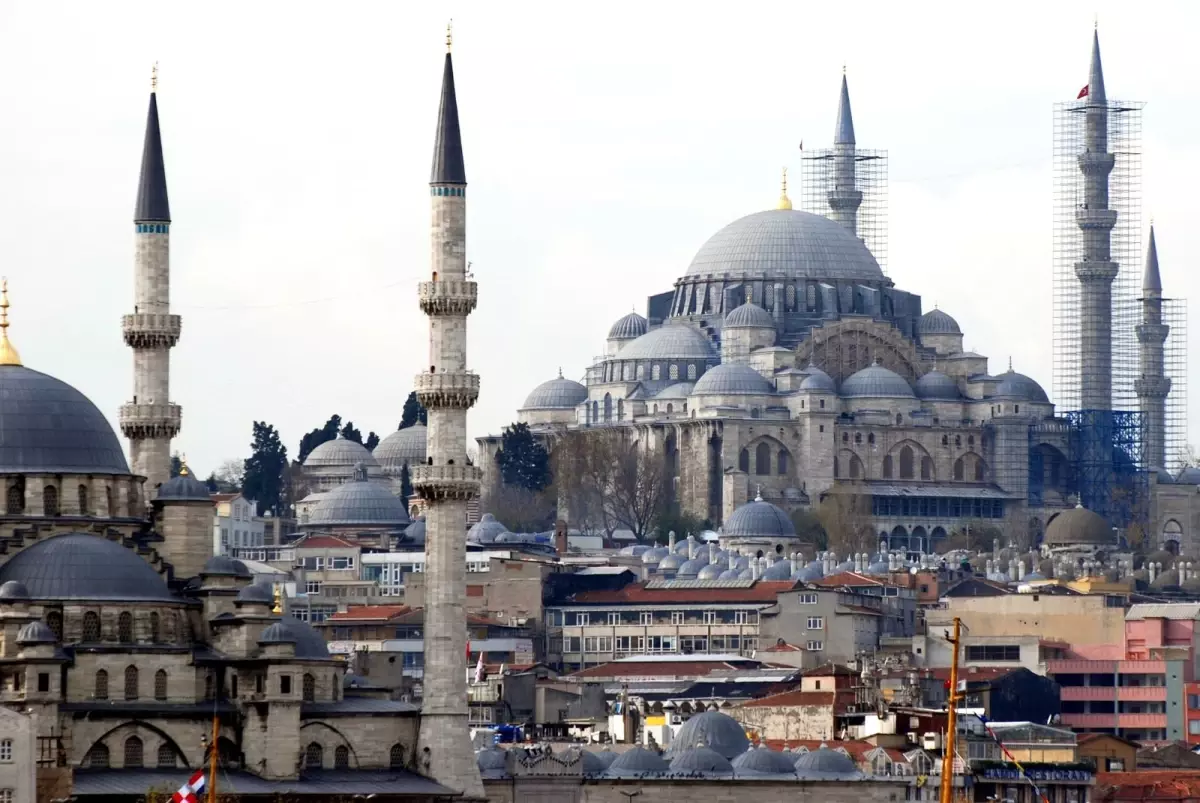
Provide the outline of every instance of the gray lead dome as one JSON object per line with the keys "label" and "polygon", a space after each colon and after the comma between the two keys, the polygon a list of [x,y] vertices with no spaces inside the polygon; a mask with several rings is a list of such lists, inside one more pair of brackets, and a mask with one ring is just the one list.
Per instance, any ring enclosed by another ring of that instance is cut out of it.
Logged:
{"label": "gray lead dome", "polygon": [[1000,398],[1009,398],[1049,404],[1049,399],[1043,388],[1033,379],[1025,375],[1015,372],[1011,369],[998,377],[1000,381],[996,388],[995,397]]}
{"label": "gray lead dome", "polygon": [[959,400],[961,396],[956,382],[947,375],[936,370],[931,370],[919,378],[915,385],[915,391],[917,396],[922,399],[937,400]]}
{"label": "gray lead dome", "polygon": [[360,462],[369,467],[375,467],[379,464],[363,444],[340,437],[321,444],[311,451],[304,461],[304,467],[341,466],[353,466]]}
{"label": "gray lead dome", "polygon": [[578,382],[564,378],[560,376],[536,386],[525,400],[522,409],[565,409],[572,408],[587,399],[587,389]]}
{"label": "gray lead dome", "polygon": [[692,391],[692,395],[760,395],[772,393],[772,388],[768,381],[754,369],[742,364],[724,363],[708,370],[696,383]]}
{"label": "gray lead dome", "polygon": [[752,302],[747,301],[730,312],[725,318],[723,324],[723,328],[755,328],[776,329],[776,324],[770,313],[763,308]]}
{"label": "gray lead dome", "polygon": [[325,640],[309,625],[291,616],[285,615],[271,625],[264,629],[258,641],[259,644],[291,643],[295,644],[295,654],[296,658],[326,659],[330,657]]}
{"label": "gray lead dome", "polygon": [[31,599],[48,600],[175,601],[162,577],[136,552],[103,536],[78,533],[68,533],[37,542],[11,557],[0,569],[0,582],[17,581],[24,585]]}
{"label": "gray lead dome", "polygon": [[664,359],[676,358],[689,359],[713,359],[715,355],[712,344],[704,333],[694,327],[684,324],[667,324],[654,329],[625,346],[614,359],[619,360]]}
{"label": "gray lead dome", "polygon": [[[728,759],[732,759],[749,749],[749,740],[742,726],[730,716],[716,711],[707,711],[691,717],[686,721],[673,741],[670,754],[674,755],[702,744]],[[674,746],[680,746],[677,751]]]}
{"label": "gray lead dome", "polygon": [[922,315],[919,321],[919,332],[924,335],[936,335],[949,334],[958,335],[962,333],[958,323],[953,317],[937,308]]}
{"label": "gray lead dome", "polygon": [[404,464],[411,466],[424,462],[427,455],[427,427],[423,424],[418,423],[391,433],[378,444],[372,454],[376,461],[386,470],[399,472]]}
{"label": "gray lead dome", "polygon": [[381,484],[364,480],[360,475],[358,479],[339,485],[325,495],[311,511],[306,526],[312,528],[335,526],[361,526],[399,528],[410,523],[404,502]]}
{"label": "gray lead dome", "polygon": [[617,320],[610,329],[608,335],[608,339],[633,339],[645,334],[648,330],[648,323],[646,319],[634,311]]}
{"label": "gray lead dome", "polygon": [[722,531],[723,536],[733,538],[796,538],[795,528],[789,516],[780,508],[759,498],[738,508],[729,518]]}
{"label": "gray lead dome", "polygon": [[842,397],[877,398],[915,398],[914,390],[905,379],[898,374],[879,364],[875,364],[862,369],[848,377],[842,384],[841,393]]}

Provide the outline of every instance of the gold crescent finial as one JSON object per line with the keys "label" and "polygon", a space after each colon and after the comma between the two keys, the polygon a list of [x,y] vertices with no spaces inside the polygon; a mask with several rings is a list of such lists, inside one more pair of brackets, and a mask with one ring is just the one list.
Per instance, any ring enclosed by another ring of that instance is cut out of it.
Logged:
{"label": "gold crescent finial", "polygon": [[159,62],[155,61],[152,67],[151,88],[152,93],[155,93],[157,89],[158,73],[158,63]]}
{"label": "gold crescent finial", "polygon": [[273,603],[274,601],[272,612],[276,614],[283,614],[282,599],[282,589],[281,584],[274,584],[273,595]]}
{"label": "gold crescent finial", "polygon": [[447,23],[446,34],[446,42],[447,52],[451,52],[452,42],[452,29],[453,21],[452,19]]}
{"label": "gold crescent finial", "polygon": [[187,465],[186,458],[186,453],[181,454],[180,461],[180,476],[188,476],[190,472]]}
{"label": "gold crescent finial", "polygon": [[8,310],[10,306],[8,294],[7,278],[0,278],[0,365],[11,365],[18,366],[22,365],[19,354],[10,341],[8,335]]}
{"label": "gold crescent finial", "polygon": [[785,166],[782,171],[782,179],[781,194],[777,208],[783,210],[789,210],[793,208],[792,204],[787,192],[787,167]]}

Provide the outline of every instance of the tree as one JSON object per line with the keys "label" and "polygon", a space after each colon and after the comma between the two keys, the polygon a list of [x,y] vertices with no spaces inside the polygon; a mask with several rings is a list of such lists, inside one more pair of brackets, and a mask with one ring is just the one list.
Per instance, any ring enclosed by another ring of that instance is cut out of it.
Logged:
{"label": "tree", "polygon": [[220,487],[215,472],[212,472],[205,481],[205,483],[210,493],[216,493],[220,492]]}
{"label": "tree", "polygon": [[535,492],[544,490],[551,482],[549,455],[545,447],[534,438],[527,424],[517,423],[507,428],[502,436],[501,447],[496,456],[496,461],[502,481],[505,485],[514,486]]}
{"label": "tree", "polygon": [[353,422],[347,422],[341,429],[340,434],[344,439],[356,442],[356,443],[363,444],[363,438],[360,430],[354,427]]}
{"label": "tree", "polygon": [[622,445],[615,453],[612,482],[605,494],[605,503],[616,522],[632,532],[640,540],[650,533],[652,525],[667,508],[670,479],[667,475],[664,455],[635,443]]}
{"label": "tree", "polygon": [[411,481],[411,475],[408,463],[402,465],[400,480],[401,480],[401,491],[400,495],[405,504],[406,510],[409,508],[408,502],[412,498],[414,491]]}
{"label": "tree", "polygon": [[412,426],[418,423],[427,424],[427,411],[421,404],[417,398],[415,391],[409,394],[404,404],[402,412],[402,418],[400,423],[398,429],[404,429]]}
{"label": "tree", "polygon": [[790,516],[798,537],[804,542],[812,544],[818,552],[828,549],[829,539],[819,515],[807,510],[796,510]]}
{"label": "tree", "polygon": [[611,537],[618,524],[611,514],[611,508],[606,502],[606,493],[613,483],[616,459],[622,440],[621,431],[609,429],[587,429],[564,433],[555,443],[553,453],[553,467],[556,486],[570,525],[583,534],[601,534]]}
{"label": "tree", "polygon": [[253,427],[252,455],[245,461],[242,494],[248,498],[257,502],[260,513],[270,512],[279,516],[284,499],[284,473],[288,466],[286,449],[274,427],[264,422],[255,421]]}
{"label": "tree", "polygon": [[214,474],[217,483],[220,487],[220,492],[230,493],[241,491],[245,470],[245,461],[237,459],[227,459],[220,464]]}
{"label": "tree", "polygon": [[313,430],[303,436],[301,440],[297,460],[302,464],[313,449],[328,441],[336,439],[341,427],[341,416],[335,414],[330,417],[324,426]]}
{"label": "tree", "polygon": [[661,512],[655,520],[653,526],[653,536],[655,541],[665,545],[670,532],[675,532],[678,538],[682,538],[689,533],[696,534],[711,528],[711,522],[689,513],[669,509]]}
{"label": "tree", "polygon": [[373,452],[380,442],[380,438],[375,432],[371,431],[368,436],[364,444],[366,449]]}
{"label": "tree", "polygon": [[553,491],[543,490],[533,491],[520,486],[507,484],[499,480],[493,482],[488,496],[489,512],[512,532],[537,532],[547,530],[553,526],[556,510]]}
{"label": "tree", "polygon": [[180,452],[175,452],[171,454],[169,474],[171,478],[177,477],[182,473],[183,461]]}
{"label": "tree", "polygon": [[878,541],[871,518],[872,512],[871,497],[853,483],[840,483],[825,496],[818,509],[817,518],[827,537],[828,548],[841,556],[862,552],[873,552],[877,547]]}

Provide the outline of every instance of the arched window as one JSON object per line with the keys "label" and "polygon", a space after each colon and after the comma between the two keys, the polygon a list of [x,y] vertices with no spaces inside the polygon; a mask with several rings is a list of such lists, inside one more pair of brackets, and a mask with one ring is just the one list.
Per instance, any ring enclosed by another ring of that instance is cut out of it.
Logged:
{"label": "arched window", "polygon": [[97,700],[107,700],[109,695],[108,688],[108,674],[106,670],[100,669],[95,673],[94,686],[94,698]]}
{"label": "arched window", "polygon": [[835,478],[840,478],[841,475],[840,472],[839,458],[835,456],[833,463],[833,472]]}
{"label": "arched window", "polygon": [[110,517],[115,515],[114,501],[113,494],[113,490],[111,486],[105,486],[106,504],[107,505],[105,515]]}
{"label": "arched window", "polygon": [[868,444],[873,445],[874,445],[875,441],[875,437],[874,433],[869,433],[868,436]]}
{"label": "arched window", "polygon": [[893,472],[893,461],[891,455],[887,455],[883,458],[882,467],[882,476],[884,479],[888,479],[892,478]]}
{"label": "arched window", "polygon": [[592,423],[599,423],[599,404],[597,401],[593,401],[591,406],[592,416]]}
{"label": "arched window", "polygon": [[697,368],[696,364],[692,363],[687,366],[687,376],[688,380],[692,381],[696,380],[697,376]]}
{"label": "arched window", "polygon": [[47,614],[46,621],[47,625],[55,635],[57,640],[61,641],[63,637],[63,618],[61,613],[57,611],[51,611]]}
{"label": "arched window", "polygon": [[313,742],[308,745],[305,750],[304,764],[306,769],[320,769],[323,764],[323,749],[320,744]]}
{"label": "arched window", "polygon": [[661,365],[656,364],[652,366],[651,373],[651,377],[652,381],[656,381],[660,380],[661,376]]}
{"label": "arched window", "polygon": [[175,750],[170,743],[164,742],[159,747],[157,753],[157,768],[175,768],[177,765],[177,758]]}
{"label": "arched window", "polygon": [[6,511],[9,515],[24,513],[24,482],[22,478],[19,478],[7,488]]}
{"label": "arched window", "polygon": [[137,700],[139,695],[138,682],[138,669],[134,666],[130,665],[125,669],[124,676],[124,699],[130,701]]}
{"label": "arched window", "polygon": [[948,446],[949,442],[948,437],[947,435],[943,435],[942,438],[942,445],[944,446]]}
{"label": "arched window", "polygon": [[668,414],[672,414],[673,412],[673,404],[671,403],[667,403],[666,408],[666,413]]}
{"label": "arched window", "polygon": [[910,446],[905,445],[900,451],[899,462],[899,473],[901,479],[912,479],[914,476],[914,452]]}
{"label": "arched window", "polygon": [[104,744],[98,742],[90,748],[84,759],[83,765],[87,768],[108,768],[110,765],[109,748]]}
{"label": "arched window", "polygon": [[896,424],[901,426],[902,422],[902,414],[897,413],[896,418]]}
{"label": "arched window", "polygon": [[848,443],[849,441],[849,433],[847,432],[843,432],[842,435],[842,442],[844,443]]}
{"label": "arched window", "polygon": [[44,516],[59,516],[59,500],[57,487],[50,485],[44,487],[43,496]]}
{"label": "arched window", "polygon": [[154,695],[156,700],[166,700],[168,696],[168,676],[165,670],[160,669],[155,673],[154,686]]}
{"label": "arched window", "polygon": [[738,466],[739,470],[744,472],[749,473],[749,468],[750,458],[748,449],[743,449],[739,454],[739,461]]}
{"label": "arched window", "polygon": [[983,461],[976,457],[974,468],[974,477],[976,482],[985,482],[985,467]]}
{"label": "arched window", "polygon": [[613,413],[613,407],[611,393],[606,393],[603,400],[603,419],[606,423],[611,422]]}
{"label": "arched window", "polygon": [[955,440],[955,446],[957,447],[961,447],[962,443],[961,435],[956,435]]}
{"label": "arched window", "polygon": [[921,460],[921,480],[933,480],[933,463],[930,457],[924,455]]}
{"label": "arched window", "polygon": [[786,475],[788,471],[788,454],[786,450],[781,449],[778,453],[778,475]]}
{"label": "arched window", "polygon": [[121,643],[128,644],[133,642],[133,620],[130,612],[126,611],[120,614],[118,618],[118,638]]}
{"label": "arched window", "polygon": [[78,487],[78,502],[80,514],[85,516],[90,515],[90,508],[88,487],[81,483]]}
{"label": "arched window", "polygon": [[851,457],[850,462],[849,475],[851,479],[858,479],[860,476],[860,460],[856,457]]}
{"label": "arched window", "polygon": [[335,769],[342,770],[346,770],[350,768],[349,751],[345,745],[339,745],[335,750]]}
{"label": "arched window", "polygon": [[303,677],[302,691],[303,695],[303,701],[312,703],[315,699],[315,679],[313,675],[306,673]]}
{"label": "arched window", "polygon": [[856,444],[862,444],[862,432],[856,432],[854,436],[854,440]]}
{"label": "arched window", "polygon": [[389,756],[389,768],[395,770],[404,768],[404,750],[402,745],[398,743],[390,747]]}
{"label": "arched window", "polygon": [[336,701],[339,699],[339,691],[341,684],[336,673],[331,676],[331,695],[333,700]]}
{"label": "arched window", "polygon": [[211,671],[205,674],[205,699],[210,700],[215,698],[215,681],[213,673]]}
{"label": "arched window", "polygon": [[126,768],[142,768],[144,758],[142,740],[136,736],[131,736],[124,742],[124,755],[123,766]]}
{"label": "arched window", "polygon": [[99,615],[93,611],[89,611],[84,614],[82,632],[82,640],[85,642],[98,642],[101,638],[101,632]]}
{"label": "arched window", "polygon": [[617,399],[617,420],[619,421],[623,420],[624,416],[623,403],[623,399]]}
{"label": "arched window", "polygon": [[639,363],[636,367],[636,377],[637,381],[642,381],[645,375],[644,368],[644,364]]}
{"label": "arched window", "polygon": [[975,439],[973,435],[969,435],[968,438],[968,445],[973,447]]}
{"label": "arched window", "polygon": [[761,443],[756,447],[755,458],[755,474],[760,475],[769,475],[771,458],[769,445],[766,443]]}
{"label": "arched window", "polygon": [[158,612],[151,612],[149,619],[150,631],[150,640],[154,643],[158,643],[160,639],[160,618]]}
{"label": "arched window", "polygon": [[964,469],[963,458],[960,457],[955,461],[953,469],[953,479],[956,481],[963,481],[964,477]]}
{"label": "arched window", "polygon": [[669,367],[669,380],[675,381],[679,379],[679,366],[676,364],[671,364]]}

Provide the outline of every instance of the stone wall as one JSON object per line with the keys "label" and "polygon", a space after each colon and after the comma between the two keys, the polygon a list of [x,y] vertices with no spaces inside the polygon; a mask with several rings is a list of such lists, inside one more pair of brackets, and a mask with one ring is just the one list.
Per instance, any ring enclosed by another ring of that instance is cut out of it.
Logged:
{"label": "stone wall", "polygon": [[749,798],[758,803],[891,803],[904,799],[908,785],[905,780],[874,780],[859,782],[804,782],[796,781],[697,779],[693,780],[613,779],[584,780],[564,777],[485,780],[488,803],[627,803],[635,797],[662,803],[745,803]]}

